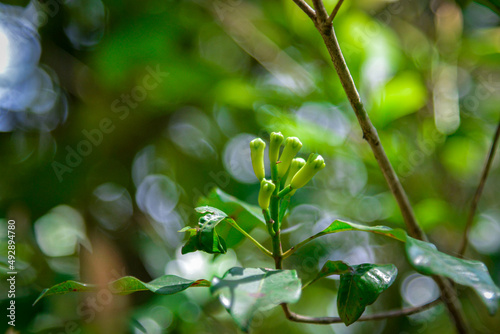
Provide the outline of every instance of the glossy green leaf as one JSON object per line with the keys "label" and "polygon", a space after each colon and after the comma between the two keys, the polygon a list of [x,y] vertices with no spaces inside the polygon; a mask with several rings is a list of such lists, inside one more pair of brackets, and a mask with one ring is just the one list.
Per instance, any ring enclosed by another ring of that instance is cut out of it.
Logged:
{"label": "glossy green leaf", "polygon": [[410,263],[416,270],[425,275],[436,275],[448,277],[459,284],[471,287],[477,292],[491,314],[496,313],[500,297],[500,289],[496,286],[488,272],[487,268],[482,262],[476,261],[462,260],[438,251],[435,245],[409,237],[403,229],[394,229],[384,226],[368,226],[336,220],[328,228],[309,238],[312,239],[323,235],[345,231],[364,231],[384,235],[406,243],[406,252]]}
{"label": "glossy green leaf", "polygon": [[476,291],[492,315],[497,312],[500,296],[500,290],[495,284],[490,276],[487,268],[482,262],[469,260],[465,260],[454,257],[438,251],[433,244],[408,237],[406,245],[406,254],[411,265],[419,272],[425,275],[439,275],[449,278],[458,284],[471,287]]}
{"label": "glossy green leaf", "polygon": [[207,206],[196,208],[196,211],[204,215],[199,218],[198,227],[194,228],[186,227],[178,232],[189,232],[189,236],[188,240],[181,250],[182,254],[193,252],[200,250],[211,254],[222,253],[226,253],[227,249],[225,240],[219,236],[216,230],[216,226],[221,222],[228,217],[225,213],[218,209]]}
{"label": "glossy green leaf", "polygon": [[215,277],[212,282],[211,290],[213,294],[218,295],[220,301],[241,329],[246,332],[250,329],[251,322],[254,316],[258,312],[268,310],[282,303],[294,303],[299,300],[301,292],[301,282],[295,270],[276,270],[260,268],[244,268],[234,267],[226,272],[222,278]]}
{"label": "glossy green leaf", "polygon": [[363,313],[367,305],[373,304],[382,292],[392,285],[397,275],[397,268],[391,264],[384,265],[368,264],[352,265],[352,272],[343,273],[340,277],[340,285],[337,299],[337,303],[339,315],[342,320],[347,326],[355,322]]}
{"label": "glossy green leaf", "polygon": [[[207,196],[200,199],[198,203],[199,206],[208,206],[217,208],[225,213],[234,220],[235,220],[240,227],[247,232],[251,231],[256,227],[260,226],[263,228],[267,228],[260,207],[251,205],[232,196],[224,192],[218,188],[214,188]],[[222,235],[227,243],[227,247],[233,247],[242,242],[245,238],[242,234],[227,224],[223,224],[218,227],[218,235]]]}
{"label": "glossy green leaf", "polygon": [[[210,287],[210,282],[203,279],[194,281],[186,279],[173,275],[165,275],[160,277],[159,277],[148,283],[143,282],[135,277],[127,276],[119,279],[108,284],[109,290],[114,294],[125,295],[139,291],[146,291],[148,290],[156,294],[167,295],[180,292],[190,287]],[[70,280],[58,284],[42,291],[40,295],[33,304],[35,304],[41,299],[50,295],[63,294],[73,292],[98,291],[100,287],[93,284],[87,284]]]}
{"label": "glossy green leaf", "polygon": [[358,224],[337,220],[328,227],[311,238],[315,238],[324,235],[332,233],[336,233],[346,231],[362,231],[369,232],[386,236],[393,238],[400,241],[405,242],[407,236],[405,231],[397,228],[395,229],[385,226],[366,226]]}
{"label": "glossy green leaf", "polygon": [[202,214],[211,214],[215,217],[222,218],[227,218],[228,216],[226,213],[214,207],[206,206],[202,206],[195,208],[195,211]]}
{"label": "glossy green leaf", "polygon": [[217,207],[235,220],[250,220],[253,225],[257,225],[261,224],[265,228],[265,221],[262,215],[262,210],[257,206],[252,205],[240,200],[233,196],[226,193],[218,188],[214,188],[209,194],[208,196],[200,199],[198,205],[205,206]]}

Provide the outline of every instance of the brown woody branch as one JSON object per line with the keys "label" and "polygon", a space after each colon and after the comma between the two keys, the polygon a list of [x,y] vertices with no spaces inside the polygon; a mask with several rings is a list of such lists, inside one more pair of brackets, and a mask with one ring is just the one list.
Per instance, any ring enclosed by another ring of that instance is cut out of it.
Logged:
{"label": "brown woody branch", "polygon": [[317,21],[321,22],[325,22],[328,18],[328,13],[327,13],[322,0],[312,0],[316,13],[316,17]]}
{"label": "brown woody branch", "polygon": [[494,158],[500,135],[500,121],[495,132],[493,139],[487,158],[485,162],[479,183],[472,201],[465,228],[461,245],[458,252],[458,256],[462,258],[464,255],[467,247],[469,231],[470,231],[477,208],[479,200],[481,196]]}
{"label": "brown woody branch", "polygon": [[[397,202],[405,222],[409,235],[420,240],[427,240],[426,236],[418,224],[408,198],[390,162],[380,141],[378,134],[369,117],[364,107],[339,45],[332,25],[325,13],[324,6],[321,0],[313,1],[317,14],[312,20],[323,39],[347,97],[354,111],[363,132],[363,137],[369,144],[390,189]],[[467,333],[468,329],[465,322],[461,306],[451,282],[445,278],[436,276],[434,279],[438,285],[441,291],[441,298],[445,303],[459,333]]]}
{"label": "brown woody branch", "polygon": [[331,14],[328,18],[328,23],[330,23],[330,25],[333,21],[338,12],[344,1],[345,0],[339,0],[334,8],[334,9]]}
{"label": "brown woody branch", "polygon": [[315,21],[316,19],[316,14],[314,10],[303,0],[293,0],[301,10],[311,18],[311,20]]}
{"label": "brown woody branch", "polygon": [[[405,308],[400,310],[393,310],[369,315],[361,316],[356,322],[365,321],[371,321],[410,315],[424,311],[437,305],[442,301],[439,299],[437,299],[421,306]],[[291,321],[303,323],[324,324],[328,324],[343,323],[342,319],[338,317],[312,317],[301,315],[295,313],[290,310],[287,304],[281,304],[283,310],[287,318]]]}

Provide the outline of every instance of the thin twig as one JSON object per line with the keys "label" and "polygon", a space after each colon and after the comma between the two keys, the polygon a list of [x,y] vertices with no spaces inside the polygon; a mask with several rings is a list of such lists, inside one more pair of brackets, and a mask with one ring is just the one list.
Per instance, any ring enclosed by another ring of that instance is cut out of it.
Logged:
{"label": "thin twig", "polygon": [[[332,25],[325,21],[321,21],[319,14],[317,20],[313,21],[324,41],[332,60],[334,66],[349,101],[353,109],[363,132],[363,137],[369,144],[390,189],[398,204],[407,228],[409,235],[420,240],[428,240],[418,224],[408,198],[390,162],[380,141],[378,134],[369,117],[364,107],[339,45]],[[442,277],[436,276],[434,279],[440,288],[442,298],[445,303],[459,333],[467,333],[468,329],[464,319],[463,312],[455,291],[450,281]],[[316,7],[316,2],[321,2],[321,0],[314,1]],[[318,5],[317,9],[322,7]]]}
{"label": "thin twig", "polygon": [[328,18],[328,22],[331,24],[332,23],[340,8],[344,1],[345,0],[339,0],[336,5],[331,14]]}
{"label": "thin twig", "polygon": [[[368,142],[390,189],[398,204],[407,227],[409,235],[420,240],[428,240],[418,224],[408,198],[390,162],[380,141],[378,134],[369,117],[360,99],[360,97],[346,63],[334,32],[333,27],[331,27],[326,35],[325,31],[321,33],[347,96],[356,115],[363,132],[364,137]],[[440,288],[443,299],[454,321],[456,328],[459,333],[468,333],[461,306],[454,290],[449,281],[441,277],[435,277],[436,282]]]}
{"label": "thin twig", "polygon": [[464,255],[467,247],[469,231],[470,231],[477,208],[479,200],[481,196],[494,158],[500,135],[500,121],[495,132],[493,139],[487,158],[484,165],[480,180],[471,204],[470,209],[465,228],[461,245],[459,249],[458,256],[462,258]]}
{"label": "thin twig", "polygon": [[[323,236],[335,233],[341,232],[345,232],[348,230],[339,230],[341,231],[323,233],[321,232],[309,237],[301,242],[300,242],[294,246],[290,247],[287,251],[282,254],[283,258],[284,259],[285,259],[290,256],[296,251],[303,246],[315,239]],[[391,234],[386,234],[385,236],[401,241],[400,239],[399,239],[395,236]],[[355,231],[357,230],[353,230],[351,231]]]}
{"label": "thin twig", "polygon": [[252,237],[237,224],[234,220],[230,219],[228,219],[229,224],[241,233],[246,237],[259,248],[262,252],[268,256],[273,257],[273,254],[268,250],[261,244],[255,239]]}
{"label": "thin twig", "polygon": [[397,202],[400,209],[410,236],[422,240],[426,240],[426,236],[418,224],[408,198],[392,166],[380,141],[378,134],[369,117],[363,105],[358,92],[348,68],[335,35],[333,28],[329,28],[325,33],[321,33],[345,92],[358,120],[363,132],[363,137],[369,144],[390,189]]}
{"label": "thin twig", "polygon": [[315,10],[317,14],[317,18],[318,22],[326,22],[326,21],[328,18],[328,14],[325,8],[322,0],[312,0]]}
{"label": "thin twig", "polygon": [[311,18],[311,20],[315,21],[316,19],[316,14],[314,10],[303,0],[293,0],[302,11]]}
{"label": "thin twig", "polygon": [[[424,311],[437,305],[442,302],[438,299],[423,305],[415,307],[411,307],[398,310],[394,310],[373,314],[360,317],[356,322],[365,321],[371,321],[410,315]],[[305,323],[324,324],[328,324],[343,323],[342,319],[338,317],[312,317],[300,315],[295,313],[290,310],[287,304],[281,304],[282,307],[287,318],[288,319],[295,322]]]}
{"label": "thin twig", "polygon": [[291,185],[289,185],[283,189],[278,193],[278,197],[281,199],[282,199],[287,195],[291,193],[294,189],[292,189]]}

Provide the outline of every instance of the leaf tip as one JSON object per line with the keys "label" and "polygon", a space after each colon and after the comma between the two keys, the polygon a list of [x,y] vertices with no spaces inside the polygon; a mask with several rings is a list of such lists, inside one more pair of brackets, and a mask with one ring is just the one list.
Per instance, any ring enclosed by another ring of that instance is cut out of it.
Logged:
{"label": "leaf tip", "polygon": [[32,307],[33,307],[44,297],[46,293],[49,289],[44,289],[34,302],[33,301]]}

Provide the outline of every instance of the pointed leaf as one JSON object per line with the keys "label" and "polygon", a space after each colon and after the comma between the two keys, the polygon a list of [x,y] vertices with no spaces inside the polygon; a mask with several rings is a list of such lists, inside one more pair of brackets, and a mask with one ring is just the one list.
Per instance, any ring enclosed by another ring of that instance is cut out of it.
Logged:
{"label": "pointed leaf", "polygon": [[[218,188],[214,188],[207,196],[200,199],[198,205],[203,206],[207,205],[221,210],[238,223],[239,226],[247,232],[251,232],[255,228],[259,226],[267,229],[261,208],[257,206],[251,205],[232,196],[224,192]],[[222,225],[218,227],[219,235],[223,235],[228,247],[234,247],[246,238],[241,233],[227,225]]]}
{"label": "pointed leaf", "polygon": [[179,232],[186,232],[195,231],[196,233],[196,228],[193,228],[189,226],[185,226],[185,227],[178,231]]}
{"label": "pointed leaf", "polygon": [[389,287],[394,281],[397,275],[397,268],[391,264],[384,265],[368,264],[352,265],[353,271],[348,273],[342,274],[340,278],[340,285],[337,299],[337,303],[339,315],[343,322],[348,326],[356,321],[363,313],[367,305],[373,304],[381,293]]}
{"label": "pointed leaf", "polygon": [[97,288],[97,286],[92,284],[86,284],[70,280],[55,285],[48,289],[44,289],[36,300],[33,304],[34,305],[40,300],[44,297],[52,295],[60,294],[64,294],[73,292],[95,291]]}
{"label": "pointed leaf", "polygon": [[349,273],[353,271],[352,267],[346,263],[342,261],[327,261],[323,266],[319,273],[316,276],[312,281],[307,284],[307,286],[312,284],[318,280],[325,277],[332,275],[340,275],[345,273]]}
{"label": "pointed leaf", "polygon": [[140,331],[145,334],[147,334],[147,330],[137,319],[133,318],[131,320],[131,325],[135,328],[136,328]]}
{"label": "pointed leaf", "polygon": [[208,206],[201,206],[195,208],[195,211],[202,214],[211,214],[215,217],[225,218],[229,216],[224,212],[214,207]]}
{"label": "pointed leaf", "polygon": [[109,283],[110,290],[115,294],[126,295],[135,292],[148,290],[156,294],[167,295],[178,293],[190,287],[210,287],[210,282],[203,279],[194,281],[173,275],[165,275],[157,278],[148,283],[143,282],[135,277],[129,276],[123,277],[113,282]]}
{"label": "pointed leaf", "polygon": [[[124,295],[139,291],[144,291],[148,290],[156,294],[167,295],[176,293],[184,290],[190,287],[210,287],[210,282],[203,279],[194,281],[186,279],[173,275],[164,275],[148,283],[143,282],[136,278],[131,276],[123,277],[115,281],[109,283],[108,287],[112,293],[117,294]],[[96,285],[82,283],[70,280],[60,283],[42,291],[42,292],[33,305],[37,303],[41,299],[47,296],[59,294],[64,294],[72,292],[97,291],[101,288]]]}
{"label": "pointed leaf", "polygon": [[438,251],[433,244],[417,240],[408,236],[404,230],[398,229],[394,229],[384,226],[377,226],[371,227],[353,223],[337,220],[324,230],[309,238],[312,239],[331,233],[335,233],[345,231],[364,231],[384,235],[406,243],[406,252],[410,263],[416,270],[425,275],[436,275],[448,277],[459,284],[471,287],[477,292],[491,314],[497,313],[500,296],[500,289],[496,286],[488,272],[487,268],[482,262],[476,261],[462,260]]}
{"label": "pointed leaf", "polygon": [[212,282],[211,290],[213,294],[218,295],[221,303],[231,315],[240,328],[246,332],[249,330],[252,319],[257,312],[270,309],[282,303],[294,303],[299,300],[301,292],[301,283],[295,270],[276,270],[260,268],[244,268],[234,267],[225,273],[222,278],[215,277]]}
{"label": "pointed leaf", "polygon": [[207,206],[195,208],[195,210],[204,215],[199,219],[198,228],[192,228],[186,227],[179,231],[182,232],[189,232],[189,237],[187,242],[182,248],[182,254],[193,252],[199,250],[212,254],[219,253],[226,253],[227,249],[224,239],[219,236],[216,230],[216,226],[221,222],[228,217],[225,213],[218,209]]}
{"label": "pointed leaf", "polygon": [[406,251],[409,262],[417,271],[425,275],[438,275],[447,277],[459,284],[471,287],[476,291],[492,315],[497,311],[500,298],[500,290],[495,284],[490,276],[487,268],[482,262],[469,260],[465,260],[454,257],[438,251],[433,244],[408,237],[406,245]]}
{"label": "pointed leaf", "polygon": [[339,220],[335,220],[331,225],[311,238],[315,238],[324,235],[332,233],[336,233],[346,231],[362,231],[369,232],[382,235],[387,236],[400,241],[405,242],[407,234],[404,230],[398,228],[394,229],[386,226],[366,226],[358,224],[343,221]]}
{"label": "pointed leaf", "polygon": [[332,275],[340,275],[345,273],[349,273],[353,271],[352,267],[346,263],[342,261],[327,261],[324,265],[319,273],[318,273],[317,277],[321,278],[324,277]]}

